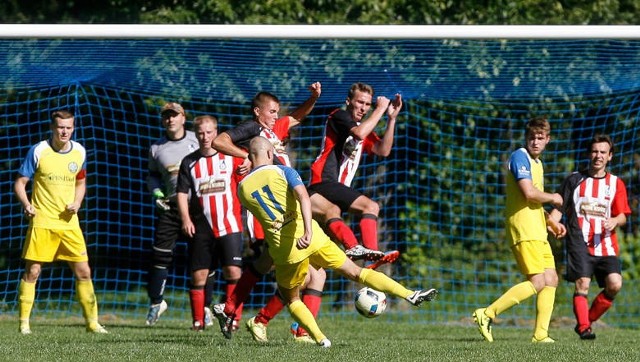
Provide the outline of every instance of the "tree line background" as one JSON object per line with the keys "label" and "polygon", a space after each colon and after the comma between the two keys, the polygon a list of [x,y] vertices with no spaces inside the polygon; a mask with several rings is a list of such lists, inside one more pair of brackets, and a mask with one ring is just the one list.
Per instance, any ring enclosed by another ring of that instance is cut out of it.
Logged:
{"label": "tree line background", "polygon": [[6,0],[0,3],[0,22],[7,23],[112,23],[257,24],[356,24],[473,25],[610,25],[637,24],[640,3],[632,0],[558,1],[553,0],[487,1],[464,0],[460,1],[438,0],[423,1],[401,0],[370,1],[366,0],[281,0],[259,1],[205,0],[146,0],[74,1],[36,0],[30,1]]}

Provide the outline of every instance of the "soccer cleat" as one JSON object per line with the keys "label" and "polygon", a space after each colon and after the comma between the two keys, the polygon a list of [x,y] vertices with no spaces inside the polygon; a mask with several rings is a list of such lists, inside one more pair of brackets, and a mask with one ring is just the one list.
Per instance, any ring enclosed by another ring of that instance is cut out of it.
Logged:
{"label": "soccer cleat", "polygon": [[371,269],[375,269],[387,263],[391,263],[398,259],[399,255],[400,257],[400,252],[396,250],[392,250],[385,253],[384,252],[384,256],[371,264],[367,265],[366,268]]}
{"label": "soccer cleat", "polygon": [[268,342],[267,333],[267,327],[264,323],[255,322],[255,316],[246,321],[246,326],[248,330],[252,335],[253,339],[258,342],[264,343]]}
{"label": "soccer cleat", "polygon": [[167,302],[163,300],[161,303],[156,304],[152,304],[149,309],[146,319],[146,325],[149,326],[155,325],[159,318],[168,308]]}
{"label": "soccer cleat", "polygon": [[325,348],[330,348],[331,346],[331,341],[329,339],[325,338],[323,339],[317,343],[320,347]]}
{"label": "soccer cleat", "polygon": [[290,333],[294,335],[295,336],[299,327],[299,323],[295,322],[292,322],[291,326],[290,324]]}
{"label": "soccer cleat", "polygon": [[534,336],[531,341],[533,343],[555,343],[555,339],[554,341],[551,337],[548,337],[548,336],[540,340],[536,339],[536,337]]}
{"label": "soccer cleat", "polygon": [[580,331],[578,326],[576,326],[574,330],[579,336],[581,340],[592,340],[596,338],[596,334],[592,332],[591,328],[589,327],[586,329],[582,331]]}
{"label": "soccer cleat", "polygon": [[492,319],[485,315],[486,308],[479,308],[473,313],[473,317],[476,323],[481,334],[485,340],[489,342],[493,342],[492,330],[491,327]]}
{"label": "soccer cleat", "polygon": [[297,322],[293,322],[290,326],[290,331],[294,338],[295,342],[308,343],[314,344],[316,343],[314,339],[307,333],[306,332],[302,333],[299,333],[299,325]]}
{"label": "soccer cleat", "polygon": [[415,306],[419,306],[422,302],[426,301],[430,301],[432,300],[437,296],[438,292],[437,290],[432,288],[433,289],[424,290],[420,290],[416,291],[407,297],[406,300],[413,304]]}
{"label": "soccer cleat", "polygon": [[317,343],[315,341],[311,336],[307,334],[302,334],[304,335],[294,335],[294,339],[296,342],[303,343],[313,344]]}
{"label": "soccer cleat", "polygon": [[225,307],[225,303],[221,303],[213,305],[213,314],[217,319],[219,323],[221,333],[223,334],[226,339],[232,339],[232,332],[234,319],[233,316],[227,316],[224,311]]}
{"label": "soccer cleat", "polygon": [[19,328],[19,330],[20,334],[25,335],[32,334],[29,323],[27,322],[25,323],[21,322]]}
{"label": "soccer cleat", "polygon": [[204,322],[198,321],[194,321],[192,325],[192,331],[200,332],[204,331],[205,327],[205,326]]}
{"label": "soccer cleat", "polygon": [[234,319],[231,326],[231,331],[234,333],[238,331],[240,327],[240,320],[236,319]]}
{"label": "soccer cleat", "polygon": [[208,307],[204,307],[204,322],[205,326],[209,327],[214,325],[213,318],[213,314],[210,308]]}
{"label": "soccer cleat", "polygon": [[109,332],[103,326],[96,322],[92,323],[91,323],[86,326],[86,331],[91,333],[102,334],[109,334]]}
{"label": "soccer cleat", "polygon": [[370,249],[366,248],[359,244],[355,246],[346,250],[345,253],[350,259],[355,260],[360,260],[364,259],[369,260],[378,260],[384,256],[383,252]]}

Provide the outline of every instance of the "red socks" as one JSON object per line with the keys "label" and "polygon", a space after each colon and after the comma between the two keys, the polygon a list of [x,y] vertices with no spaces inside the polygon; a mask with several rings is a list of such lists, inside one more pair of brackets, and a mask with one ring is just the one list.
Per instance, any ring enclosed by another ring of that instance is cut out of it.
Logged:
{"label": "red socks", "polygon": [[372,250],[379,250],[378,245],[377,217],[372,214],[363,214],[360,223],[360,230],[362,238],[362,242],[364,247]]}
{"label": "red socks", "polygon": [[326,227],[335,240],[339,241],[343,245],[346,251],[347,250],[359,244],[352,230],[346,225],[342,219],[338,218],[334,218],[327,221]]}

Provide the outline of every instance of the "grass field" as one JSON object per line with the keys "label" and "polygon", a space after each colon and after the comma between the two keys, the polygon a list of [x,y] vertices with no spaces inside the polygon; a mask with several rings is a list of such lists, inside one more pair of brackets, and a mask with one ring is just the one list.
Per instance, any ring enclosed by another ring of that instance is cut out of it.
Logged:
{"label": "grass field", "polygon": [[432,325],[389,321],[383,316],[375,320],[358,319],[349,321],[320,318],[319,323],[334,345],[329,349],[294,342],[288,332],[289,318],[276,318],[269,326],[269,344],[257,345],[243,328],[230,340],[225,340],[216,326],[199,333],[189,331],[189,322],[161,320],[155,327],[146,327],[139,322],[123,321],[104,319],[110,335],[95,335],[86,333],[80,319],[37,319],[32,322],[33,334],[25,336],[18,334],[16,316],[0,316],[0,333],[3,337],[0,346],[0,361],[82,361],[86,362],[107,361],[298,361],[322,362],[327,361],[580,361],[640,361],[640,330],[605,328],[596,330],[597,340],[581,342],[569,327],[553,329],[551,334],[558,341],[554,344],[536,345],[530,343],[531,329],[494,326],[495,343],[484,342],[473,325]]}

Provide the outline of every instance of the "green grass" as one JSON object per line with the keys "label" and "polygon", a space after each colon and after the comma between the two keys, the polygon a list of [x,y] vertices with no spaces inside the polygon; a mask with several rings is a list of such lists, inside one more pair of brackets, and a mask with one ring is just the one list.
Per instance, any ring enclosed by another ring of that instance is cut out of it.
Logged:
{"label": "green grass", "polygon": [[37,319],[32,322],[33,335],[22,336],[17,331],[17,322],[15,316],[2,316],[0,320],[0,333],[3,337],[0,346],[0,361],[81,361],[85,362],[108,361],[271,361],[307,361],[312,362],[335,361],[465,361],[635,361],[640,360],[640,349],[636,343],[640,338],[640,331],[603,327],[596,330],[598,338],[593,341],[580,341],[570,327],[553,328],[551,334],[558,341],[554,344],[536,345],[530,344],[531,330],[527,328],[514,328],[500,325],[494,327],[495,343],[484,342],[471,322],[461,322],[456,325],[433,325],[388,321],[384,316],[374,320],[332,320],[327,317],[319,319],[320,326],[333,342],[332,348],[326,350],[313,345],[295,343],[288,333],[289,318],[276,318],[269,326],[269,343],[265,345],[256,344],[244,328],[236,334],[232,340],[225,340],[216,326],[201,333],[191,332],[187,321],[160,321],[155,327],[146,327],[138,321],[105,320],[110,335],[95,335],[86,333],[80,319]]}

